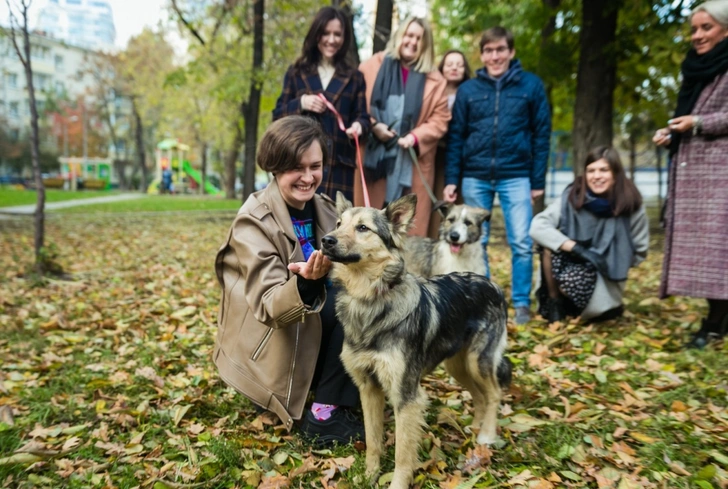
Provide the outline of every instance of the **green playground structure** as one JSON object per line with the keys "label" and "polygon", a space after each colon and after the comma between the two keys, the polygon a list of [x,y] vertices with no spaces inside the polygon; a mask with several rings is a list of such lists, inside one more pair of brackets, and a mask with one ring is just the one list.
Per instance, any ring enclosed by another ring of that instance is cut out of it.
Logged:
{"label": "green playground structure", "polygon": [[[185,157],[186,153],[190,150],[189,146],[180,142],[176,139],[166,139],[157,144],[156,159],[156,175],[148,187],[147,194],[159,194],[162,190],[162,176],[164,168],[168,168],[172,173],[172,184],[175,193],[184,192],[188,187],[186,180],[187,177],[194,182],[198,188],[201,183],[202,179],[199,171],[193,167]],[[219,194],[220,190],[208,181],[206,181],[204,187],[205,193],[214,195]]]}

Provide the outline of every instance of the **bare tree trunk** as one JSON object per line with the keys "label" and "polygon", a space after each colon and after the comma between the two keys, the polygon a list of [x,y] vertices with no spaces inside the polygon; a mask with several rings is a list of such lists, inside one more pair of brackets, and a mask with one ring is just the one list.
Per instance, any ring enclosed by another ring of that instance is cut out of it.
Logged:
{"label": "bare tree trunk", "polygon": [[539,58],[539,74],[544,80],[545,88],[550,105],[554,105],[551,102],[552,97],[553,81],[548,69],[549,65],[549,58],[547,54],[550,50],[553,39],[553,35],[556,31],[556,13],[561,3],[561,0],[542,0],[543,5],[549,11],[549,16],[541,31],[541,44],[540,48],[541,54]]}
{"label": "bare tree trunk", "polygon": [[254,0],[253,8],[254,16],[253,41],[253,73],[248,100],[242,104],[245,123],[245,147],[243,193],[242,197],[243,203],[251,193],[255,191],[255,174],[257,138],[262,86],[261,70],[263,65],[264,31],[264,19],[265,5],[264,0]]}
{"label": "bare tree trunk", "polygon": [[[48,271],[45,266],[50,265],[43,257],[44,238],[45,204],[45,191],[39,161],[39,133],[38,116],[33,79],[31,55],[31,45],[28,24],[28,10],[30,6],[30,1],[20,1],[20,10],[22,18],[22,25],[18,24],[9,1],[6,0],[10,19],[10,26],[9,36],[19,60],[24,68],[31,115],[31,132],[30,136],[31,148],[31,159],[33,175],[37,198],[34,216],[34,242],[35,268],[38,273],[43,274]],[[22,51],[16,36],[16,28],[20,30],[22,37]]]}
{"label": "bare tree trunk", "polygon": [[238,119],[235,122],[235,135],[232,147],[225,156],[224,164],[225,170],[225,179],[224,183],[226,198],[229,199],[235,199],[235,184],[237,176],[236,168],[240,150],[243,140],[242,132],[241,132]]}
{"label": "bare tree trunk", "polygon": [[373,54],[384,50],[391,34],[393,9],[393,0],[377,0],[377,10],[375,19],[375,23],[373,39]]}
{"label": "bare tree trunk", "polygon": [[637,152],[636,148],[637,144],[637,139],[633,132],[629,135],[630,159],[629,168],[631,181],[634,181],[635,179]]}
{"label": "bare tree trunk", "polygon": [[580,168],[589,150],[596,145],[611,145],[613,138],[613,111],[617,61],[615,45],[618,11],[622,2],[611,0],[582,0],[582,27],[580,31],[580,54],[577,75],[577,87],[574,114],[573,141],[575,161],[574,168]]}
{"label": "bare tree trunk", "polygon": [[201,169],[200,194],[204,195],[206,193],[205,189],[205,185],[207,180],[206,169],[207,171],[207,160],[208,146],[207,142],[201,142]]}
{"label": "bare tree trunk", "polygon": [[135,140],[137,152],[138,166],[141,170],[142,174],[140,189],[142,192],[146,192],[149,183],[145,159],[145,152],[142,120],[137,107],[135,99],[132,97],[132,109],[135,122]]}

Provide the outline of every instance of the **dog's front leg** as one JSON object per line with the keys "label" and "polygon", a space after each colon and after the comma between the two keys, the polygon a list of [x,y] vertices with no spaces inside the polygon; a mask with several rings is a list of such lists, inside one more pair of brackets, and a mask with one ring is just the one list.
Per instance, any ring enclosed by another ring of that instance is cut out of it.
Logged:
{"label": "dog's front leg", "polygon": [[378,475],[380,467],[380,461],[383,449],[385,396],[382,389],[372,381],[368,380],[359,385],[360,394],[364,418],[365,434],[367,447],[366,452],[366,475],[371,481]]}
{"label": "dog's front leg", "polygon": [[395,422],[396,428],[395,451],[395,468],[392,483],[389,489],[408,489],[414,472],[418,464],[418,448],[422,437],[425,411],[427,403],[427,399],[423,390],[418,385],[415,399],[404,401],[395,407]]}

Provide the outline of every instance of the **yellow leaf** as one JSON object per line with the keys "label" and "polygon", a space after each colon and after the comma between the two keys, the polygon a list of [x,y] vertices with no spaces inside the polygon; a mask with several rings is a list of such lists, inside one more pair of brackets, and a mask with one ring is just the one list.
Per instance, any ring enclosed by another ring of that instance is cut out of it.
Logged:
{"label": "yellow leaf", "polygon": [[633,439],[641,442],[647,444],[651,444],[656,442],[659,440],[639,432],[630,431],[629,436]]}
{"label": "yellow leaf", "polygon": [[189,305],[171,314],[171,317],[176,319],[180,319],[189,316],[193,314],[197,311],[197,307],[192,305]]}
{"label": "yellow leaf", "polygon": [[173,423],[176,428],[192,405],[188,405],[182,406],[179,405],[175,407],[173,417]]}
{"label": "yellow leaf", "polygon": [[41,460],[42,458],[36,455],[28,453],[18,453],[8,457],[0,458],[0,466],[5,465],[28,464],[36,462]]}

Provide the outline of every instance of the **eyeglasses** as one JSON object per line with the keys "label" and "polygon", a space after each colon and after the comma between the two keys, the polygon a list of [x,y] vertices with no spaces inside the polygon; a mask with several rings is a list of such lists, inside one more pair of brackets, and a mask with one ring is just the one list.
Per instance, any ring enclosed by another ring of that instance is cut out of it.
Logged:
{"label": "eyeglasses", "polygon": [[487,56],[491,56],[495,53],[496,53],[500,55],[505,54],[508,50],[509,52],[509,48],[504,46],[502,46],[495,49],[489,48],[484,48],[481,52]]}

